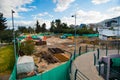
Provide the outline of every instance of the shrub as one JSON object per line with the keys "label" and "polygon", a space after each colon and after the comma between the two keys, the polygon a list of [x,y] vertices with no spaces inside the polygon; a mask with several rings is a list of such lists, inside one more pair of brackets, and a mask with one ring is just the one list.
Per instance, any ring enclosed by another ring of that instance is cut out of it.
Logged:
{"label": "shrub", "polygon": [[25,41],[25,42],[21,44],[20,49],[25,55],[31,55],[33,53],[34,49],[34,44],[32,40],[29,40]]}

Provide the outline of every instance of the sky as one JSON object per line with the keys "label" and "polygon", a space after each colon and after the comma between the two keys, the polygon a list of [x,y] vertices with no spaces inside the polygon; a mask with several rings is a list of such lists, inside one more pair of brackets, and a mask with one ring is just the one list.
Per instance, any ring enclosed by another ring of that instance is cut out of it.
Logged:
{"label": "sky", "polygon": [[96,23],[101,21],[107,19],[115,17],[120,16],[120,0],[0,0],[0,12],[3,13],[4,17],[8,18],[7,19],[7,25],[8,25],[10,29],[12,25],[11,22],[11,10],[13,10],[15,11],[14,16],[15,27],[17,28],[19,26],[28,26],[35,27],[36,21],[37,19],[39,22],[41,26],[44,23],[46,23],[47,27],[47,29],[50,28],[50,22],[55,20],[56,19],[61,19],[61,21],[68,24],[68,25],[73,24],[75,24],[75,18],[70,16],[75,15],[76,15],[76,24],[79,25],[82,23],[86,24],[91,23]]}

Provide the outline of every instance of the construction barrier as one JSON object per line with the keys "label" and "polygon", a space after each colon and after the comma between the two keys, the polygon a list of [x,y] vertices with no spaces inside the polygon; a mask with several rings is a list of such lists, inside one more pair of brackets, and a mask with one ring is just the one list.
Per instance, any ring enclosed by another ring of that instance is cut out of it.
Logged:
{"label": "construction barrier", "polygon": [[[62,64],[48,71],[46,71],[42,73],[40,73],[34,76],[28,77],[21,80],[70,80],[70,74],[69,76],[71,68],[72,64],[72,63],[76,57],[81,55],[82,54],[86,52],[82,52],[81,54],[81,47],[80,49],[79,52],[80,50],[79,55],[78,53],[77,55],[75,51],[73,56],[72,54],[70,60],[66,61],[68,62],[65,62]],[[16,65],[15,65],[12,73],[9,79],[10,80],[17,80],[17,76]],[[76,76],[79,74],[73,73],[71,74],[76,74]],[[83,75],[80,71],[77,72],[81,73]],[[89,50],[87,52],[90,50],[86,49],[87,50]],[[88,48],[87,46],[86,48]]]}
{"label": "construction barrier", "polygon": [[9,79],[10,80],[16,80],[16,69],[17,71],[16,66],[15,64],[11,75]]}
{"label": "construction barrier", "polygon": [[68,61],[63,64],[61,64],[61,65],[50,70],[43,73],[39,74],[35,76],[30,77],[22,79],[23,80],[70,80],[69,75],[69,71],[70,61]]}

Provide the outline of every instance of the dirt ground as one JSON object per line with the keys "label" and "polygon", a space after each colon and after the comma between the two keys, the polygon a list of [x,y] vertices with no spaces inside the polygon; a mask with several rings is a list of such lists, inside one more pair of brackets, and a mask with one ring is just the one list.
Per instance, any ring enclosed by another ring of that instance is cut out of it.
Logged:
{"label": "dirt ground", "polygon": [[[41,74],[41,72],[49,70],[61,64],[62,63],[64,63],[64,61],[62,62],[58,61],[58,62],[52,64],[51,62],[50,65],[47,61],[42,58],[41,57],[40,52],[44,52],[49,53],[51,54],[51,52],[47,49],[50,48],[59,48],[64,51],[64,53],[57,53],[58,56],[60,56],[58,54],[59,54],[69,59],[70,58],[70,54],[74,51],[74,44],[73,40],[67,39],[60,39],[59,37],[55,37],[53,36],[49,38],[47,38],[46,42],[47,40],[47,44],[45,45],[35,46],[35,53],[32,55],[34,59],[35,64],[38,66],[38,72],[40,72]],[[53,57],[55,57],[55,54],[53,54],[52,53]]]}
{"label": "dirt ground", "polygon": [[[70,39],[59,39],[61,38],[54,36],[50,36],[52,37],[48,37],[46,40],[46,45],[37,45],[35,46],[35,50],[33,54],[32,55],[33,58],[37,69],[37,72],[40,73],[47,71],[53,68],[58,66],[63,63],[64,63],[70,59],[71,54],[73,54],[75,49],[75,41],[76,43],[76,51],[77,51],[76,53],[80,52],[79,51],[79,47],[81,46],[85,48],[81,50],[84,51],[85,51],[86,44],[89,47],[94,45],[88,44],[89,43],[91,43],[86,41],[90,40],[88,39],[89,40],[80,37],[78,37],[75,39],[74,40]],[[54,50],[54,48],[56,52],[53,53],[52,50]],[[57,52],[60,50],[58,50],[59,49],[63,52]],[[85,43],[87,42],[87,44]],[[57,47],[57,50],[56,49]]]}
{"label": "dirt ground", "polygon": [[[68,58],[69,59],[70,58],[70,54],[73,54],[74,53],[75,45],[74,47],[75,43],[76,40],[76,48],[78,53],[78,51],[80,46],[85,46],[89,44],[84,43],[80,43],[84,40],[83,39],[79,37],[77,38],[75,39],[77,40],[67,39],[61,39],[58,37],[53,36],[48,38],[47,38],[46,42],[48,43],[45,45],[35,46],[35,53],[32,55],[34,59],[35,64],[38,66],[38,72],[40,73],[51,69],[61,64],[62,63],[66,62],[65,61],[59,62],[59,61],[55,63],[52,64],[51,62],[50,65],[47,61],[42,58],[41,57],[40,52],[52,53],[47,49],[50,48],[59,48],[65,52],[63,53],[58,53],[60,54],[64,57]],[[54,54],[53,53],[53,57],[56,58]]]}

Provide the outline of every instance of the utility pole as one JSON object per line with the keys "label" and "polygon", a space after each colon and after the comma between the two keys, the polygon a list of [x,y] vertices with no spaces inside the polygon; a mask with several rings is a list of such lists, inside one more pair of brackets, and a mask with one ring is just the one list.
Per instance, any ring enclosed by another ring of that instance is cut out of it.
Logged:
{"label": "utility pole", "polygon": [[76,14],[71,16],[75,18],[75,44],[74,42],[75,45],[75,49],[74,56],[75,58],[76,50]]}
{"label": "utility pole", "polygon": [[12,14],[12,20],[13,32],[13,36],[14,46],[14,50],[15,62],[16,64],[16,45],[15,34],[14,24],[14,20],[13,16],[14,18],[13,13],[15,13],[15,11],[11,10]]}
{"label": "utility pole", "polygon": [[119,33],[120,27],[119,29],[120,25],[119,26],[120,19],[120,15],[118,18],[118,55],[119,53],[119,46],[120,42],[119,39],[120,37],[119,35],[120,31]]}

